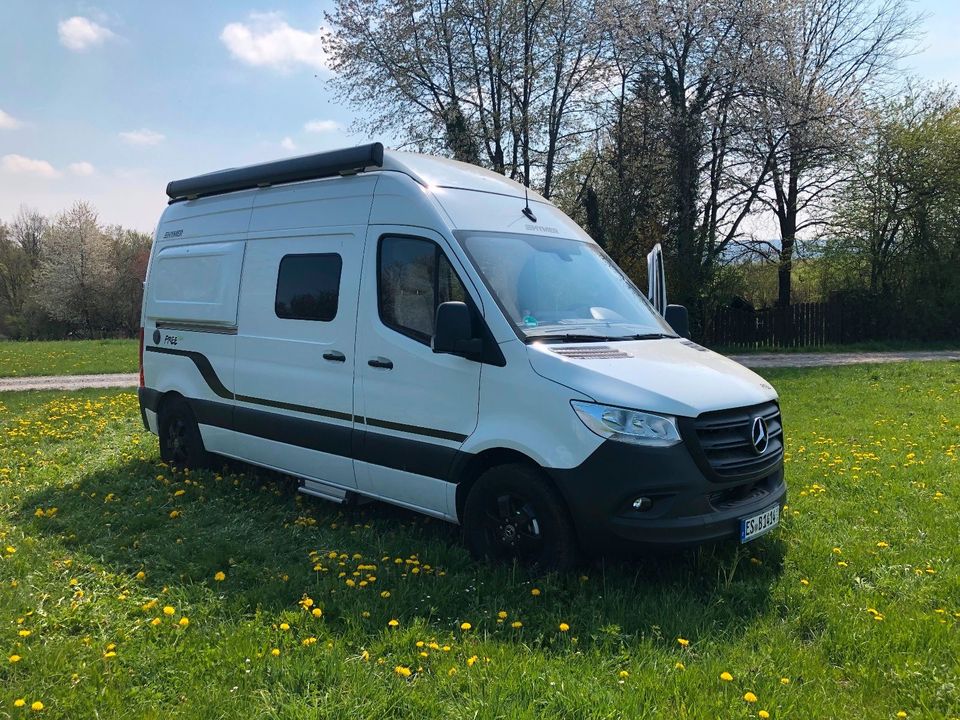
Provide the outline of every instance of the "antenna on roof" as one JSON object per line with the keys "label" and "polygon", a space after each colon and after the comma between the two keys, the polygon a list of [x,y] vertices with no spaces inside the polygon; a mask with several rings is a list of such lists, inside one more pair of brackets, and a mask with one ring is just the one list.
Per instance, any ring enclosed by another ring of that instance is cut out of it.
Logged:
{"label": "antenna on roof", "polygon": [[537,219],[535,215],[529,205],[527,177],[524,174],[524,176],[525,208],[521,211],[525,216],[533,222],[536,223]]}

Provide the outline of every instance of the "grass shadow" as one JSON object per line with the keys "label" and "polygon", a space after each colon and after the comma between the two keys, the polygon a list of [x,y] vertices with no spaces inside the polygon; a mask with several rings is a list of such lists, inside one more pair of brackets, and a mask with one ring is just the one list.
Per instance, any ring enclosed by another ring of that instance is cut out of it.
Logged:
{"label": "grass shadow", "polygon": [[[87,561],[130,579],[143,569],[142,595],[159,595],[165,587],[197,602],[216,597],[218,611],[236,616],[287,611],[308,594],[343,631],[381,633],[389,618],[441,628],[456,628],[462,619],[495,627],[498,612],[507,610],[512,618],[543,618],[552,628],[560,618],[575,627],[583,642],[622,643],[627,637],[728,636],[746,632],[755,618],[769,611],[771,587],[781,572],[785,546],[776,534],[744,548],[731,543],[664,555],[598,560],[580,572],[534,577],[519,568],[473,563],[462,546],[458,527],[379,502],[344,508],[297,494],[294,479],[234,465],[219,472],[178,473],[153,461],[132,461],[89,472],[77,482],[24,496],[19,510],[25,532],[53,537]],[[35,511],[57,507],[52,517],[38,517]],[[214,574],[225,571],[228,580],[216,583]]]}

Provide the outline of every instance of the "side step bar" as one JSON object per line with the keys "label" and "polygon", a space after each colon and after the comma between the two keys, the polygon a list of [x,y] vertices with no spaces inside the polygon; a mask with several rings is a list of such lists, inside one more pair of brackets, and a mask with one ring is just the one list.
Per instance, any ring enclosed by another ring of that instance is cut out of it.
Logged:
{"label": "side step bar", "polygon": [[299,492],[308,495],[320,498],[338,504],[344,505],[348,504],[353,505],[371,502],[369,498],[364,497],[354,492],[342,489],[316,480],[301,478],[299,486]]}

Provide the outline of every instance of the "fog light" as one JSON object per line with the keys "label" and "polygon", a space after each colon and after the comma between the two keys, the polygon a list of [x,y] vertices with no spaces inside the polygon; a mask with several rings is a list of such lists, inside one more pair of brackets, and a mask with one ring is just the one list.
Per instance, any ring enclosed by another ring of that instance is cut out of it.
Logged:
{"label": "fog light", "polygon": [[645,497],[639,497],[634,500],[632,504],[633,509],[641,512],[649,510],[652,508],[653,502],[651,498]]}

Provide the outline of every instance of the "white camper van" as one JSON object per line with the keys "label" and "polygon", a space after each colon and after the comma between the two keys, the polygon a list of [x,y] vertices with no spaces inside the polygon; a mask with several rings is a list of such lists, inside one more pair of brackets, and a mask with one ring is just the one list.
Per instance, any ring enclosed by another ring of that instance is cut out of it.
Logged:
{"label": "white camper van", "polygon": [[748,542],[777,526],[785,496],[782,429],[777,393],[755,373],[686,339],[686,310],[666,304],[659,249],[648,257],[651,283],[647,299],[584,231],[548,201],[498,174],[459,162],[385,149],[380,143],[176,180],[166,187],[170,200],[158,227],[144,287],[139,394],[143,423],[159,437],[162,458],[175,464],[203,466],[216,454],[297,476],[305,493],[341,503],[370,497],[462,524],[468,548],[478,557],[514,557],[544,566],[567,567],[581,554],[635,545],[674,546],[724,539]]}

